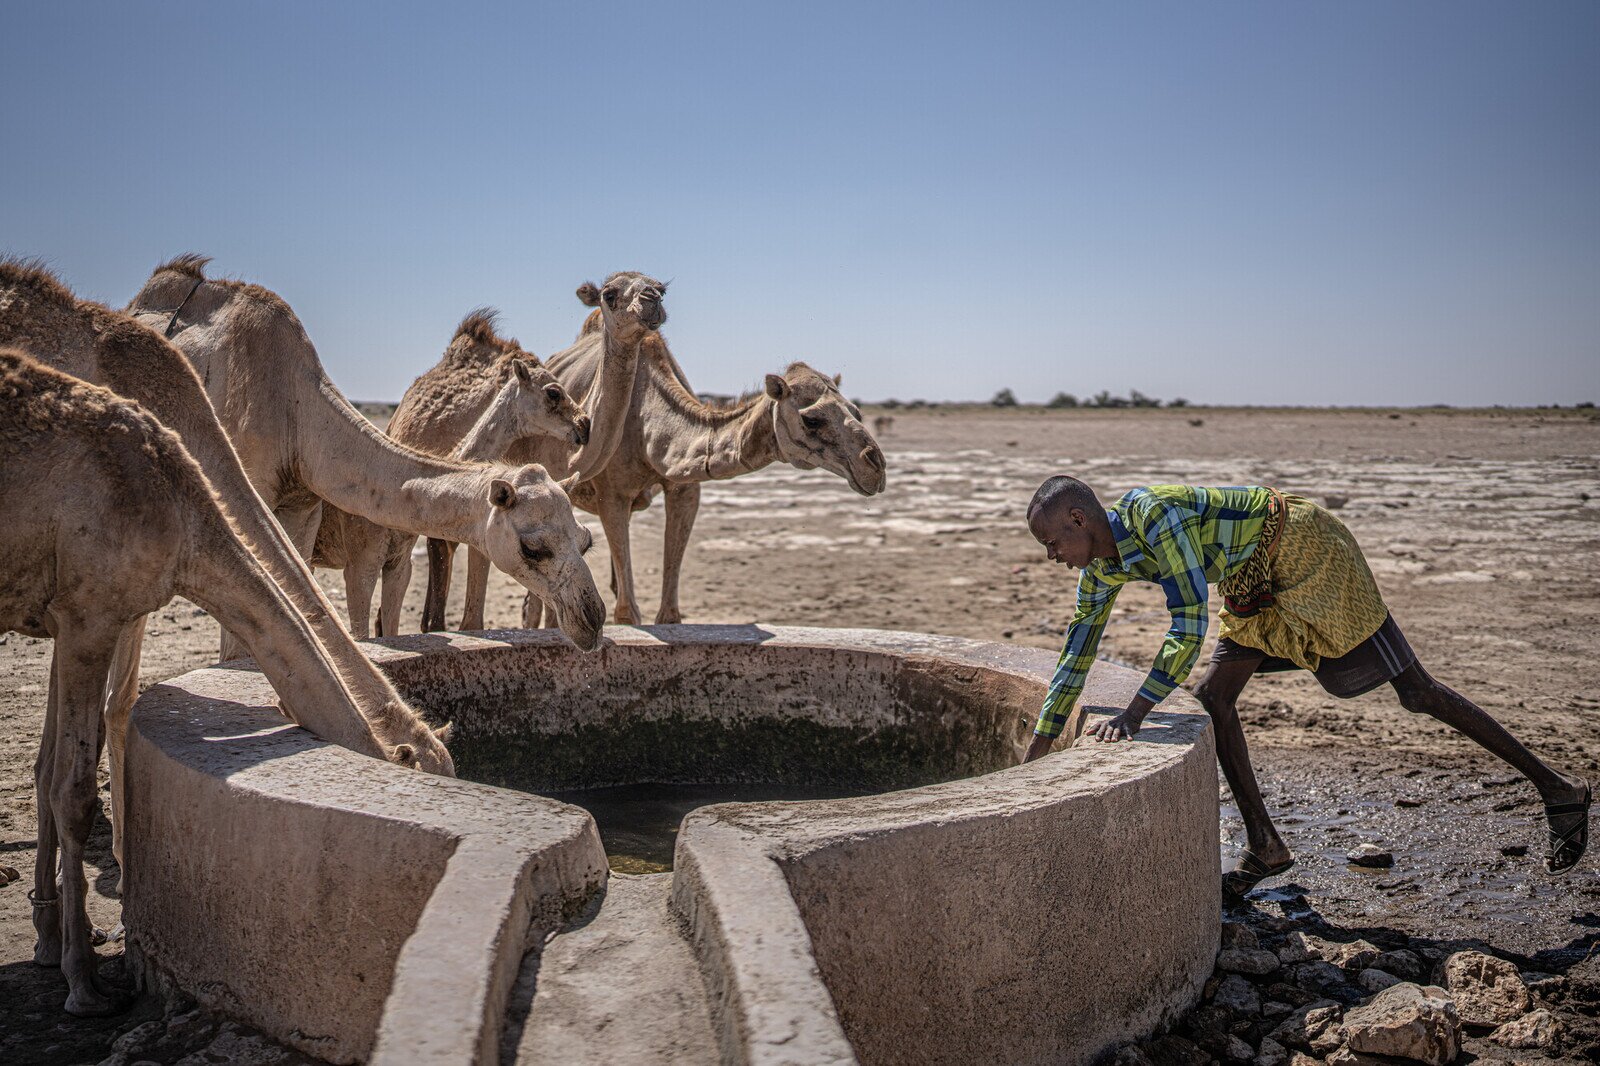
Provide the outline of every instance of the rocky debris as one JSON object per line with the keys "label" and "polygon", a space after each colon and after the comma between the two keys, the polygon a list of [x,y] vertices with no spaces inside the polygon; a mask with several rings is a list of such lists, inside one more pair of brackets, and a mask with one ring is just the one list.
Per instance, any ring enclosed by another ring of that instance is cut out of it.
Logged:
{"label": "rocky debris", "polygon": [[1151,1042],[1146,1051],[1149,1060],[1153,1066],[1206,1066],[1211,1057],[1191,1041],[1176,1035],[1168,1035]]}
{"label": "rocky debris", "polygon": [[1258,934],[1250,926],[1243,923],[1233,922],[1223,922],[1221,929],[1221,945],[1224,949],[1231,948],[1253,950],[1260,947]]}
{"label": "rocky debris", "polygon": [[1388,869],[1394,865],[1394,857],[1392,852],[1383,849],[1376,845],[1369,843],[1364,843],[1346,855],[1347,862],[1360,867]]}
{"label": "rocky debris", "polygon": [[1153,1066],[1150,1059],[1138,1045],[1128,1045],[1119,1049],[1112,1061],[1112,1066]]}
{"label": "rocky debris", "polygon": [[1560,1030],[1559,1022],[1550,1011],[1541,1008],[1532,1011],[1522,1017],[1501,1025],[1490,1034],[1489,1041],[1501,1046],[1514,1049],[1546,1049],[1555,1042]]}
{"label": "rocky debris", "polygon": [[1323,961],[1312,961],[1295,965],[1291,970],[1292,980],[1303,990],[1321,995],[1326,995],[1337,990],[1341,990],[1346,983],[1344,971],[1332,963]]}
{"label": "rocky debris", "polygon": [[1263,1039],[1256,1055],[1252,1060],[1253,1066],[1284,1066],[1287,1060],[1289,1051],[1282,1045],[1269,1037]]}
{"label": "rocky debris", "polygon": [[1276,952],[1280,961],[1287,965],[1306,962],[1323,962],[1352,971],[1359,970],[1373,964],[1381,954],[1379,948],[1364,940],[1345,942],[1330,941],[1302,932],[1291,932]]}
{"label": "rocky debris", "polygon": [[0,885],[4,885],[20,879],[20,873],[16,868],[0,864]]}
{"label": "rocky debris", "polygon": [[1278,956],[1272,952],[1258,949],[1236,948],[1226,948],[1219,953],[1216,964],[1218,969],[1228,973],[1264,976],[1278,970],[1280,963]]}
{"label": "rocky debris", "polygon": [[1236,974],[1229,974],[1220,982],[1212,999],[1213,1004],[1227,1009],[1240,1017],[1262,1013],[1262,1003],[1259,993],[1247,980]]}
{"label": "rocky debris", "polygon": [[1464,1023],[1473,1026],[1497,1026],[1519,1018],[1532,1007],[1531,997],[1515,966],[1507,961],[1475,951],[1462,951],[1449,956],[1443,965],[1444,981]]}
{"label": "rocky debris", "polygon": [[1357,977],[1356,982],[1361,988],[1371,993],[1376,993],[1400,983],[1400,978],[1380,969],[1374,968],[1369,968],[1360,972]]}
{"label": "rocky debris", "polygon": [[1264,1002],[1260,1010],[1263,1016],[1269,1018],[1277,1018],[1292,1012],[1294,1008],[1290,1004],[1275,1000]]}
{"label": "rocky debris", "polygon": [[1245,1063],[1249,1062],[1255,1057],[1255,1051],[1251,1045],[1236,1035],[1228,1035],[1222,1050],[1222,1058],[1229,1062]]}
{"label": "rocky debris", "polygon": [[1421,957],[1414,952],[1404,949],[1380,952],[1380,954],[1369,964],[1373,967],[1395,976],[1404,981],[1420,981],[1425,975],[1428,968]]}
{"label": "rocky debris", "polygon": [[1526,988],[1535,996],[1547,999],[1558,995],[1566,989],[1567,981],[1564,976],[1535,971],[1525,971],[1520,974]]}
{"label": "rocky debris", "polygon": [[1273,1040],[1287,1047],[1324,1054],[1339,1045],[1339,1019],[1342,1008],[1335,1001],[1319,1000],[1296,1011],[1272,1030],[1270,1035]]}
{"label": "rocky debris", "polygon": [[1433,1066],[1445,1066],[1455,1059],[1460,1050],[1461,1022],[1456,1005],[1442,988],[1405,982],[1382,991],[1368,1004],[1353,1009],[1344,1016],[1342,1033],[1351,1051],[1407,1059]]}

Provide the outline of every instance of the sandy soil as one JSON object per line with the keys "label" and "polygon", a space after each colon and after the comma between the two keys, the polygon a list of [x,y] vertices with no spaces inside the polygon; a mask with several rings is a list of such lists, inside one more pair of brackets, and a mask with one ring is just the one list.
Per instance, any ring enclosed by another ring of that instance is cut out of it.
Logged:
{"label": "sandy soil", "polygon": [[[1591,411],[1174,410],[1046,412],[1038,409],[940,408],[898,412],[881,442],[890,460],[889,491],[866,500],[829,475],[780,467],[706,489],[681,593],[686,621],[898,627],[1055,648],[1072,609],[1075,572],[1047,565],[1021,520],[1030,491],[1049,473],[1073,472],[1111,499],[1133,485],[1161,482],[1269,484],[1335,502],[1365,548],[1392,610],[1428,669],[1481,704],[1558,767],[1600,782],[1600,419]],[[1365,934],[1480,941],[1536,969],[1562,973],[1600,1004],[1600,853],[1592,853],[1576,875],[1554,882],[1540,872],[1543,837],[1534,793],[1502,765],[1436,723],[1404,713],[1386,689],[1349,702],[1328,698],[1307,675],[1257,679],[1242,697],[1244,721],[1264,788],[1302,862],[1287,885],[1259,904]],[[0,647],[0,862],[23,871],[23,880],[0,889],[0,1005],[30,1035],[0,1038],[0,1060],[96,1061],[137,1016],[106,1023],[60,1022],[60,976],[35,973],[27,901],[35,827],[31,775],[41,721],[50,644],[12,635]],[[181,600],[159,615],[146,643],[145,685],[212,660],[218,640],[214,622]],[[1102,653],[1143,669],[1167,626],[1157,589],[1130,586],[1119,600]],[[648,621],[656,605],[662,525],[659,505],[633,523],[636,577]],[[1369,839],[1396,852],[1395,868],[1376,875],[1345,866],[1344,851]],[[490,587],[489,624],[514,624],[520,593],[498,573]],[[110,877],[97,877],[96,922],[116,924]],[[404,632],[419,623],[422,565],[407,603]],[[457,618],[465,565],[459,558],[450,617]],[[1224,847],[1239,837],[1237,818],[1224,816]],[[604,543],[590,557],[604,591]],[[324,572],[324,584],[342,604],[339,576]],[[110,864],[103,832],[94,858]]]}

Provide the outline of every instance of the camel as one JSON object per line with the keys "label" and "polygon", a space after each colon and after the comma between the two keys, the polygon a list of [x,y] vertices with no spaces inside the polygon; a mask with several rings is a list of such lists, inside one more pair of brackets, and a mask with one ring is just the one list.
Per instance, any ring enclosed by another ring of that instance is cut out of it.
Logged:
{"label": "camel", "polygon": [[[546,367],[575,395],[581,395],[592,426],[590,442],[570,456],[555,441],[529,437],[517,442],[504,456],[508,462],[542,464],[569,487],[593,477],[609,461],[620,442],[631,407],[642,342],[657,334],[667,317],[663,302],[666,284],[638,272],[624,271],[610,274],[600,286],[588,281],[577,288],[578,300],[594,309],[592,325],[568,348],[547,358]],[[445,359],[413,383],[395,416],[390,432],[407,441],[426,435],[434,439],[455,439],[481,410],[457,399],[476,372],[470,354],[446,352]],[[454,545],[447,539],[430,537],[428,590],[424,610],[424,631],[443,629]],[[482,558],[469,555],[469,597],[462,628],[482,628],[487,569]],[[581,362],[585,372],[572,380],[558,367]],[[455,419],[454,427],[434,429],[448,414]]]}
{"label": "camel", "polygon": [[592,538],[576,521],[566,494],[541,466],[465,462],[425,455],[386,437],[354,409],[326,376],[314,347],[294,313],[278,295],[257,285],[206,277],[208,258],[190,254],[160,265],[129,305],[130,314],[167,329],[201,377],[249,477],[303,558],[311,558],[324,501],[385,527],[466,543],[478,549],[525,587],[553,600],[561,631],[583,651],[598,647],[605,611],[583,557]]}
{"label": "camel", "polygon": [[[611,548],[616,622],[636,625],[641,619],[634,596],[629,545],[631,512],[645,508],[659,488],[665,495],[666,517],[662,594],[656,622],[673,624],[682,620],[677,596],[681,564],[698,507],[701,482],[736,477],[781,460],[802,469],[821,467],[844,478],[856,492],[868,497],[884,490],[887,475],[883,452],[861,421],[860,411],[839,392],[840,378],[828,378],[803,363],[792,363],[782,375],[768,374],[761,392],[725,407],[700,402],[659,332],[644,343],[632,407],[618,450],[600,472],[571,490],[574,504],[599,516]],[[552,357],[546,365],[573,389],[579,388],[586,368],[576,359],[560,361]],[[525,605],[524,624],[534,624],[534,601]],[[580,336],[592,331],[592,314]]]}
{"label": "camel", "polygon": [[[387,679],[361,652],[338,621],[307,566],[295,552],[250,483],[191,365],[175,348],[131,318],[91,301],[77,299],[55,276],[35,264],[0,257],[0,343],[28,351],[46,365],[134,400],[176,433],[203,470],[240,535],[307,622],[342,677],[358,715],[333,732],[318,732],[325,739],[430,772],[454,776],[453,761],[442,742],[401,698]],[[127,720],[135,699],[144,627],[142,619],[127,625],[119,637],[106,709],[115,856],[122,858],[121,767]],[[332,727],[300,719],[290,707],[291,718],[314,731]],[[376,749],[362,738],[367,731],[377,736]]]}
{"label": "camel", "polygon": [[[589,440],[590,419],[547,370],[514,339],[502,338],[495,332],[496,311],[482,307],[469,313],[458,327],[445,356],[465,363],[475,355],[487,356],[469,363],[477,373],[459,391],[439,396],[446,416],[428,425],[449,430],[462,419],[450,416],[488,400],[478,421],[458,447],[451,448],[449,438],[396,435],[393,419],[388,435],[423,452],[465,460],[500,460],[511,440],[524,436],[547,436],[579,448]],[[416,535],[383,527],[325,502],[311,560],[313,565],[343,570],[351,632],[360,640],[371,636],[371,599],[381,573],[383,591],[377,625],[378,636],[397,636],[400,611],[412,572],[411,555]],[[414,408],[411,419],[399,419],[401,431],[416,425]],[[473,560],[481,563],[486,581],[487,559],[473,549]]]}
{"label": "camel", "polygon": [[[123,632],[180,594],[199,604],[243,639],[292,716],[325,738],[372,755],[384,754],[381,743],[355,706],[335,665],[302,615],[235,531],[202,471],[176,435],[138,404],[51,368],[15,349],[0,349],[0,512],[8,516],[0,526],[0,628],[55,640],[45,724],[35,771],[39,829],[34,891],[37,964],[62,966],[70,989],[65,1008],[74,1015],[100,1015],[120,1009],[119,997],[97,984],[87,911],[83,853],[97,804],[96,778],[108,677]],[[56,884],[58,846],[61,863],[60,893]],[[408,749],[396,761],[415,761]]]}

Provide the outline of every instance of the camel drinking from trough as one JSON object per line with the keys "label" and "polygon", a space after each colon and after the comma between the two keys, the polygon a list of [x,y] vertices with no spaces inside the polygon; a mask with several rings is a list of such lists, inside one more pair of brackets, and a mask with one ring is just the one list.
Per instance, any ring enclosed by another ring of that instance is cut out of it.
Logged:
{"label": "camel drinking from trough", "polygon": [[279,296],[259,286],[205,276],[206,257],[186,255],[158,267],[130,304],[130,312],[167,330],[200,375],[250,479],[304,558],[311,558],[324,501],[386,527],[471,544],[522,585],[555,603],[561,631],[584,651],[598,647],[605,610],[582,556],[592,538],[576,521],[566,494],[542,467],[464,462],[426,455],[385,437],[350,405],[326,375],[312,343],[291,309]]}
{"label": "camel drinking from trough", "polygon": [[[579,448],[590,439],[590,419],[542,364],[513,338],[500,338],[495,329],[496,311],[482,307],[469,313],[459,324],[444,357],[469,371],[458,379],[459,391],[432,394],[434,418],[418,418],[418,409],[403,407],[409,417],[392,419],[388,435],[420,451],[461,460],[494,461],[501,459],[512,441],[529,436],[549,438]],[[381,575],[382,591],[376,633],[380,636],[398,636],[399,616],[412,571],[411,554],[417,538],[413,533],[385,528],[325,502],[314,548],[313,565],[343,569],[351,631],[360,640],[370,636],[371,599]],[[472,548],[474,563],[481,561],[481,579],[487,581],[487,560]],[[469,420],[473,411],[480,411],[475,423]]]}
{"label": "camel drinking from trough", "polygon": [[[356,707],[334,663],[302,615],[239,536],[201,469],[176,435],[133,401],[48,367],[15,349],[0,349],[0,512],[9,517],[0,526],[0,628],[55,640],[45,720],[36,770],[38,833],[34,887],[35,963],[61,966],[70,989],[65,1009],[76,1015],[101,1015],[121,1008],[120,996],[98,984],[86,905],[83,852],[98,805],[96,780],[108,679],[124,633],[179,594],[201,605],[245,642],[293,717],[323,737],[358,751],[415,764],[416,752],[406,743],[388,751]],[[125,321],[122,328],[138,345],[143,329]],[[415,723],[435,746],[440,740]]]}

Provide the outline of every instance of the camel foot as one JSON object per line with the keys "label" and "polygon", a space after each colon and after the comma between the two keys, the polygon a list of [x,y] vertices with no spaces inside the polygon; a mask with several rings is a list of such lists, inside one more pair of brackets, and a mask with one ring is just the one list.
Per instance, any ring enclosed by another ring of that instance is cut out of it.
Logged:
{"label": "camel foot", "polygon": [[61,960],[62,950],[59,937],[51,943],[41,936],[36,942],[34,957],[34,965],[43,968],[58,968]]}
{"label": "camel foot", "polygon": [[619,607],[615,612],[614,619],[617,624],[628,625],[639,625],[642,620],[642,616],[636,611]]}
{"label": "camel foot", "polygon": [[656,624],[682,624],[682,619],[681,612],[676,610],[670,611],[663,610],[657,613]]}

